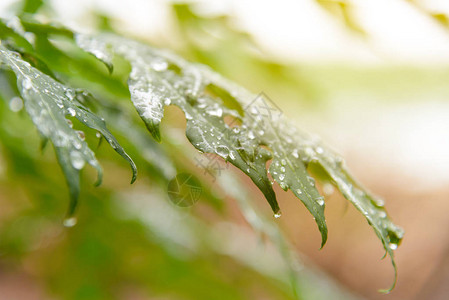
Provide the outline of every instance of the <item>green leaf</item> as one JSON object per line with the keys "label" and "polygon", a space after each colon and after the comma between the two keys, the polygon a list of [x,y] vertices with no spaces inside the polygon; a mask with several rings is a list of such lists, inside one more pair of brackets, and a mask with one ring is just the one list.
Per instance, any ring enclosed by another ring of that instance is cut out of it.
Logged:
{"label": "green leaf", "polygon": [[[194,147],[203,152],[215,153],[234,165],[246,173],[265,195],[276,216],[280,213],[276,198],[268,178],[266,166],[267,162],[272,159],[269,172],[285,191],[290,189],[305,205],[315,219],[321,233],[323,246],[327,238],[327,228],[324,215],[325,199],[320,195],[315,186],[315,180],[308,174],[310,164],[318,164],[329,177],[331,181],[356,208],[362,212],[381,240],[386,251],[390,256],[396,273],[396,267],[393,257],[393,250],[397,248],[403,236],[403,231],[391,222],[380,202],[367,194],[348,174],[342,163],[342,159],[313,138],[301,132],[289,123],[278,111],[267,105],[268,99],[262,94],[257,96],[218,75],[205,66],[188,62],[174,55],[131,40],[109,35],[96,37],[82,36],[83,43],[78,45],[107,63],[111,62],[113,54],[110,49],[130,62],[132,68],[128,84],[131,92],[131,98],[139,114],[154,137],[160,141],[159,125],[162,119],[165,106],[175,104],[184,111],[187,121],[186,135]],[[235,107],[228,106],[230,96],[244,107],[244,113]],[[239,120],[241,125],[225,123],[226,115]],[[210,94],[210,85],[218,87],[220,92]],[[254,102],[261,98],[266,107],[254,105]],[[261,108],[266,108],[268,113],[262,113]]]}
{"label": "green leaf", "polygon": [[11,69],[16,74],[18,88],[24,101],[24,105],[33,122],[44,139],[49,139],[53,143],[57,157],[69,186],[71,202],[68,213],[69,217],[74,213],[79,195],[79,172],[87,162],[98,171],[98,179],[97,184],[101,184],[102,176],[102,170],[94,154],[85,141],[82,133],[73,129],[66,118],[66,116],[76,117],[83,124],[100,132],[105,138],[114,150],[127,160],[131,165],[133,172],[132,183],[136,177],[136,167],[134,163],[107,128],[105,122],[97,116],[89,111],[78,101],[76,97],[83,97],[77,91],[58,82],[33,67],[16,53],[0,45],[0,61]]}
{"label": "green leaf", "polygon": [[[322,246],[327,240],[327,229],[324,214],[324,199],[317,190],[313,178],[307,173],[307,164],[317,159],[316,155],[324,153],[324,148],[316,145],[315,140],[303,135],[298,139],[299,131],[282,117],[261,114],[259,107],[251,107],[251,102],[265,95],[255,96],[227,81],[204,66],[189,63],[176,56],[133,41],[111,36],[97,38],[82,36],[83,43],[79,46],[108,63],[112,60],[112,53],[108,52],[108,45],[118,54],[123,56],[131,63],[132,69],[129,83],[132,100],[138,112],[155,138],[160,140],[159,125],[162,119],[164,106],[174,104],[180,107],[186,115],[187,123],[186,134],[190,141],[199,151],[217,154],[233,164],[249,176],[264,194],[276,214],[280,212],[266,173],[266,162],[272,158],[269,170],[271,174],[284,190],[290,189],[304,204],[314,217],[322,235]],[[318,161],[331,176],[337,186],[343,193],[358,209],[367,214],[367,220],[373,223],[376,216],[371,210],[376,208],[372,203],[358,196],[355,190],[349,192],[343,183],[352,184],[343,168],[329,162],[336,162],[340,159],[326,150],[326,155],[319,155],[327,161]],[[224,99],[218,99],[224,92],[214,93],[215,99],[206,91],[209,86],[216,86],[222,91],[226,91],[226,101],[232,95],[246,105],[245,116],[237,110],[223,105]],[[375,224],[374,228],[386,247],[387,253],[392,254],[386,241],[393,240],[391,231],[381,229]],[[242,120],[242,126],[232,128],[226,124],[223,118],[226,114]],[[387,219],[387,228],[394,228]],[[268,147],[270,151],[265,150],[262,146]]]}

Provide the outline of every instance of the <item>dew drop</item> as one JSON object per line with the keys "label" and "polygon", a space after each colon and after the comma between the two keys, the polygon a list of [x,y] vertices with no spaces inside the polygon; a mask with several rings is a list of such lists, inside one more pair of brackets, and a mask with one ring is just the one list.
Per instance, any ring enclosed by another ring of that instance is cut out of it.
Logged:
{"label": "dew drop", "polygon": [[322,154],[324,151],[322,147],[317,147],[316,150],[317,153]]}
{"label": "dew drop", "polygon": [[77,133],[80,138],[80,139],[84,141],[85,139],[85,133],[82,131],[77,131]]}
{"label": "dew drop", "polygon": [[30,79],[29,78],[25,78],[23,82],[23,89],[24,87],[27,91],[28,90],[32,88],[32,83]]}
{"label": "dew drop", "polygon": [[281,181],[284,180],[285,176],[284,174],[280,174],[279,177],[279,178]]}
{"label": "dew drop", "polygon": [[282,215],[282,213],[280,211],[274,214],[275,219],[276,218],[280,218]]}
{"label": "dew drop", "polygon": [[329,183],[327,183],[323,185],[323,193],[328,196],[332,195],[334,193],[334,189],[335,190],[333,185]]}
{"label": "dew drop", "polygon": [[100,132],[96,132],[96,136],[97,138],[101,138],[101,133]]}
{"label": "dew drop", "polygon": [[398,244],[394,243],[391,243],[388,245],[391,250],[396,250],[398,248]]}
{"label": "dew drop", "polygon": [[235,160],[236,158],[233,151],[230,151],[229,156],[232,160]]}
{"label": "dew drop", "polygon": [[80,152],[76,151],[72,151],[70,154],[70,157],[72,165],[74,168],[79,170],[83,168],[85,164],[85,161],[81,155]]}
{"label": "dew drop", "polygon": [[300,189],[296,189],[296,193],[299,195],[303,193],[302,192]]}
{"label": "dew drop", "polygon": [[65,92],[65,94],[69,100],[73,100],[75,98],[76,94],[74,90],[72,89],[67,89]]}
{"label": "dew drop", "polygon": [[155,70],[156,71],[160,72],[165,70],[169,67],[168,66],[167,62],[158,60],[160,61],[155,61],[152,63],[151,64],[151,68]]}
{"label": "dew drop", "polygon": [[382,218],[386,218],[387,215],[385,211],[380,211],[379,213],[379,217]]}
{"label": "dew drop", "polygon": [[215,109],[205,111],[210,115],[213,116],[221,117],[223,113],[223,112],[222,108],[218,107]]}
{"label": "dew drop", "polygon": [[10,110],[14,112],[18,112],[18,111],[22,110],[23,106],[23,100],[19,97],[14,97],[10,100],[9,104]]}
{"label": "dew drop", "polygon": [[324,197],[319,197],[316,199],[318,204],[321,206],[323,206],[325,204],[324,199]]}
{"label": "dew drop", "polygon": [[215,152],[216,150],[216,153],[220,156],[224,158],[227,158],[229,155],[229,148],[225,146],[220,146],[222,145],[218,146],[217,145]]}
{"label": "dew drop", "polygon": [[69,217],[71,218],[67,218],[63,221],[63,225],[68,228],[75,226],[77,223],[77,218],[75,217]]}
{"label": "dew drop", "polygon": [[292,153],[292,154],[295,158],[299,158],[298,151],[296,148]]}
{"label": "dew drop", "polygon": [[77,116],[76,115],[76,111],[71,107],[70,106],[67,110],[69,114],[73,117]]}

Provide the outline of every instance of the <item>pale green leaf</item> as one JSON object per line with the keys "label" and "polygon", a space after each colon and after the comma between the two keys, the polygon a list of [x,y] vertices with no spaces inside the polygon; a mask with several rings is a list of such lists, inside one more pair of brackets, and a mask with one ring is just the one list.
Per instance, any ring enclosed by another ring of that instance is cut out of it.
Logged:
{"label": "pale green leaf", "polygon": [[76,117],[83,124],[100,132],[114,150],[127,160],[131,165],[133,172],[132,183],[136,177],[136,168],[134,163],[107,128],[104,121],[84,107],[77,99],[77,91],[58,82],[33,67],[16,53],[0,45],[0,61],[12,70],[16,74],[18,88],[24,101],[24,105],[33,122],[44,139],[48,139],[53,143],[57,157],[66,178],[70,190],[71,202],[68,215],[74,214],[79,193],[79,173],[86,163],[94,167],[98,173],[97,185],[101,183],[102,177],[102,169],[92,151],[84,140],[83,133],[73,129],[66,116]]}

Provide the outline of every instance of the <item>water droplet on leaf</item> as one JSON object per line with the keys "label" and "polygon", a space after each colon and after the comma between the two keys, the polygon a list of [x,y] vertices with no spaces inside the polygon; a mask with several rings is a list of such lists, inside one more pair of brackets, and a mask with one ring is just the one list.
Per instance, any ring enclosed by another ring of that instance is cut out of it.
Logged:
{"label": "water droplet on leaf", "polygon": [[23,107],[23,100],[19,97],[14,97],[10,100],[9,104],[9,108],[10,106],[11,111],[16,112],[20,111]]}
{"label": "water droplet on leaf", "polygon": [[64,226],[69,228],[75,226],[77,223],[77,218],[73,217],[72,217],[65,219],[63,222],[63,224]]}

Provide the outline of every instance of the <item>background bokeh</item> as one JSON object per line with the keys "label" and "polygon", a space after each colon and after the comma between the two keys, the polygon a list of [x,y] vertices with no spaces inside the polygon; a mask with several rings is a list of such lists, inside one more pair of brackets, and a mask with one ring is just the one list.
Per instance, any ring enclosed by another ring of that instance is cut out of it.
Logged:
{"label": "background bokeh", "polygon": [[[445,299],[449,277],[449,241],[447,237],[449,198],[449,24],[446,17],[449,7],[446,1],[311,1],[199,1],[184,3],[165,1],[54,1],[47,2],[39,11],[41,20],[53,19],[82,32],[115,31],[144,40],[153,45],[170,49],[190,60],[204,63],[254,92],[265,92],[297,126],[318,135],[345,158],[350,171],[370,190],[385,199],[390,217],[407,232],[403,243],[396,252],[399,275],[396,289],[386,296],[376,291],[389,285],[394,278],[391,263],[383,257],[382,245],[361,215],[336,192],[325,199],[330,237],[325,247],[319,251],[320,236],[312,217],[292,194],[276,189],[283,214],[276,222],[292,244],[299,259],[299,295],[305,299]],[[51,148],[39,151],[39,137],[23,110],[13,114],[7,106],[15,91],[7,91],[0,81],[4,100],[0,104],[0,299],[293,299],[287,268],[275,245],[257,235],[242,216],[238,200],[223,195],[226,184],[237,184],[221,177],[216,182],[193,163],[184,163],[197,155],[184,136],[185,120],[181,111],[171,107],[166,111],[161,132],[168,137],[165,145],[156,146],[142,127],[136,128],[132,142],[127,140],[131,134],[118,125],[113,131],[141,169],[139,179],[133,187],[128,185],[129,169],[108,147],[99,146],[96,153],[105,169],[105,181],[101,188],[91,187],[95,176],[91,169],[83,173],[83,193],[76,227],[64,228],[61,224],[68,201],[67,189]],[[173,166],[164,162],[163,156],[196,174],[210,187],[197,205],[185,211],[169,205],[164,188],[174,172]],[[230,173],[246,186],[262,215],[272,217],[261,195],[238,171],[230,168]],[[1,1],[0,14],[4,17],[12,16],[23,2]],[[126,92],[117,89],[116,100],[127,97]],[[84,82],[74,79],[75,86]],[[130,106],[122,105],[132,114]]]}

